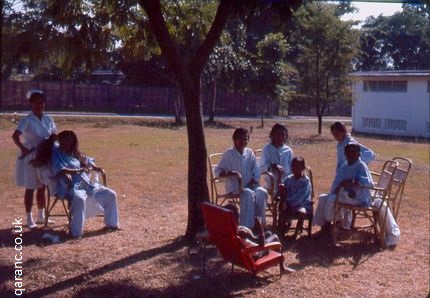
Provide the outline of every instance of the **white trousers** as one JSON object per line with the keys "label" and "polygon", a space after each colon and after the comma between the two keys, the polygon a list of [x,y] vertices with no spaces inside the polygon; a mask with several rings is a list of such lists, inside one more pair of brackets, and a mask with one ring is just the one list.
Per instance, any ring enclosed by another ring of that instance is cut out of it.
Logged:
{"label": "white trousers", "polygon": [[[313,220],[313,224],[321,226],[324,226],[325,223],[334,221],[334,203],[336,199],[336,194],[323,194],[319,196],[318,203]],[[351,213],[346,210],[341,209],[341,210],[336,221],[340,221],[343,220],[343,225],[346,229],[350,227],[352,218]],[[346,193],[340,196],[339,201],[342,203],[353,205],[358,205],[360,201],[353,199],[347,197]]]}
{"label": "white trousers", "polygon": [[[322,226],[326,223],[334,220],[334,202],[337,196],[332,194],[329,195],[325,194],[319,196],[319,199],[316,211],[313,220],[313,224],[317,225]],[[386,246],[396,245],[400,238],[400,230],[392,214],[391,210],[387,206],[385,201],[379,214],[379,221],[383,223],[386,212],[385,229],[385,242]],[[342,209],[337,220],[338,221],[344,219],[344,227],[349,227],[348,222],[350,225],[350,219],[346,217]],[[354,204],[355,200],[346,198],[342,196],[340,199],[343,203]],[[381,204],[382,200],[377,197],[373,202],[374,206],[379,208]]]}
{"label": "white trousers", "polygon": [[[106,227],[119,227],[119,221],[117,203],[117,198],[116,193],[112,190],[103,186],[99,186],[92,195],[97,202],[103,210],[104,216],[104,222]],[[75,190],[72,201],[71,210],[72,217],[71,224],[71,230],[72,236],[77,237],[82,236],[86,217],[86,212],[87,204],[86,200],[92,198],[89,198],[84,190]]]}
{"label": "white trousers", "polygon": [[263,226],[265,223],[265,212],[268,195],[267,191],[263,187],[258,187],[254,190],[245,188],[241,194],[240,199],[240,204],[239,225],[251,228],[254,226],[254,217],[257,216],[261,217]]}

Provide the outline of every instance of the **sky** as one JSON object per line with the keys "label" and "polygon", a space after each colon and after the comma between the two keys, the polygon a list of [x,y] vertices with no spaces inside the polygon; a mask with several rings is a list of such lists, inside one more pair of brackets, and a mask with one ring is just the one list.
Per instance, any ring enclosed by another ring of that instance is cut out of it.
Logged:
{"label": "sky", "polygon": [[359,21],[364,21],[367,17],[372,15],[376,17],[381,14],[385,16],[389,16],[394,14],[396,12],[402,10],[402,3],[386,3],[364,2],[352,2],[355,7],[359,8],[359,12],[353,14],[349,14],[342,16],[342,20],[349,20],[351,19]]}

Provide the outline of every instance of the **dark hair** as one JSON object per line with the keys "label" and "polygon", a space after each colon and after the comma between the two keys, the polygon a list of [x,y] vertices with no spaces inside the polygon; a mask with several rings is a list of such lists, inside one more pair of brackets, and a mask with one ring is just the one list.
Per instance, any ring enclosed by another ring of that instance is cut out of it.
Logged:
{"label": "dark hair", "polygon": [[360,145],[357,143],[353,142],[349,142],[349,143],[345,145],[345,149],[344,149],[345,151],[350,148],[355,151],[359,153],[360,153]]}
{"label": "dark hair", "polygon": [[66,139],[72,139],[73,143],[72,153],[71,151],[70,153],[74,154],[72,155],[80,156],[78,139],[76,135],[73,131],[69,130],[64,130],[58,134],[58,139],[59,143]]}
{"label": "dark hair", "polygon": [[36,154],[35,158],[29,161],[33,166],[38,167],[43,167],[49,164],[52,154],[52,148],[54,143],[56,139],[56,135],[52,134],[49,138],[44,140],[40,143],[39,144],[36,149]]}
{"label": "dark hair", "polygon": [[296,163],[303,166],[303,168],[307,167],[305,165],[305,161],[303,157],[297,156],[299,157],[294,157],[291,162],[291,164]]}
{"label": "dark hair", "polygon": [[39,92],[35,91],[37,92],[33,92],[30,97],[29,100],[29,101],[31,104],[34,100],[39,99],[43,100],[44,101],[45,99],[43,93]]}
{"label": "dark hair", "polygon": [[338,121],[338,122],[333,123],[330,128],[330,129],[332,132],[335,131],[341,131],[346,133],[347,131],[346,127],[343,123]]}
{"label": "dark hair", "polygon": [[284,131],[286,135],[287,139],[288,137],[288,131],[287,127],[283,124],[279,123],[275,123],[272,128],[270,132],[269,137],[271,138],[279,131]]}
{"label": "dark hair", "polygon": [[234,132],[232,137],[234,141],[235,140],[239,139],[239,137],[243,136],[247,137],[248,135],[248,130],[244,128],[236,128]]}

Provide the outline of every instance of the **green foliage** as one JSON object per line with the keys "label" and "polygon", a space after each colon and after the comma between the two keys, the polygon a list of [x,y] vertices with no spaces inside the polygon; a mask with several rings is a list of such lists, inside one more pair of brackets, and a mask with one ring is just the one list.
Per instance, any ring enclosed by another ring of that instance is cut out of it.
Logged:
{"label": "green foliage", "polygon": [[[297,92],[295,96],[295,100],[303,100],[313,104],[320,122],[329,103],[340,100],[345,101],[351,100],[351,94],[348,74],[352,68],[352,60],[357,53],[358,45],[358,32],[352,28],[353,22],[345,22],[340,20],[336,15],[337,7],[332,4],[324,4],[315,2],[304,6],[299,10],[295,19],[294,30],[291,35],[293,51],[296,55],[294,64],[299,73],[299,80]],[[321,133],[321,128],[319,124],[319,133]]]}
{"label": "green foliage", "polygon": [[400,69],[404,70],[421,69],[430,69],[430,33],[429,14],[424,5],[404,5],[403,11],[387,17],[381,15],[376,18],[370,17],[366,20],[361,30],[361,54],[357,60],[356,68],[359,70],[379,70]]}

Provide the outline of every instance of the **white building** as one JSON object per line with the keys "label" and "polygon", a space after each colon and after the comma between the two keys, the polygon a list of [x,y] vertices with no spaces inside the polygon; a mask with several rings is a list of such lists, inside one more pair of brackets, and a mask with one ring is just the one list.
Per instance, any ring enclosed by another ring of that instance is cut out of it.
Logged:
{"label": "white building", "polygon": [[386,135],[404,136],[421,137],[430,138],[430,70],[423,71],[419,70],[417,71],[380,71],[356,72],[351,74],[354,99],[352,110],[352,131],[359,132]]}

